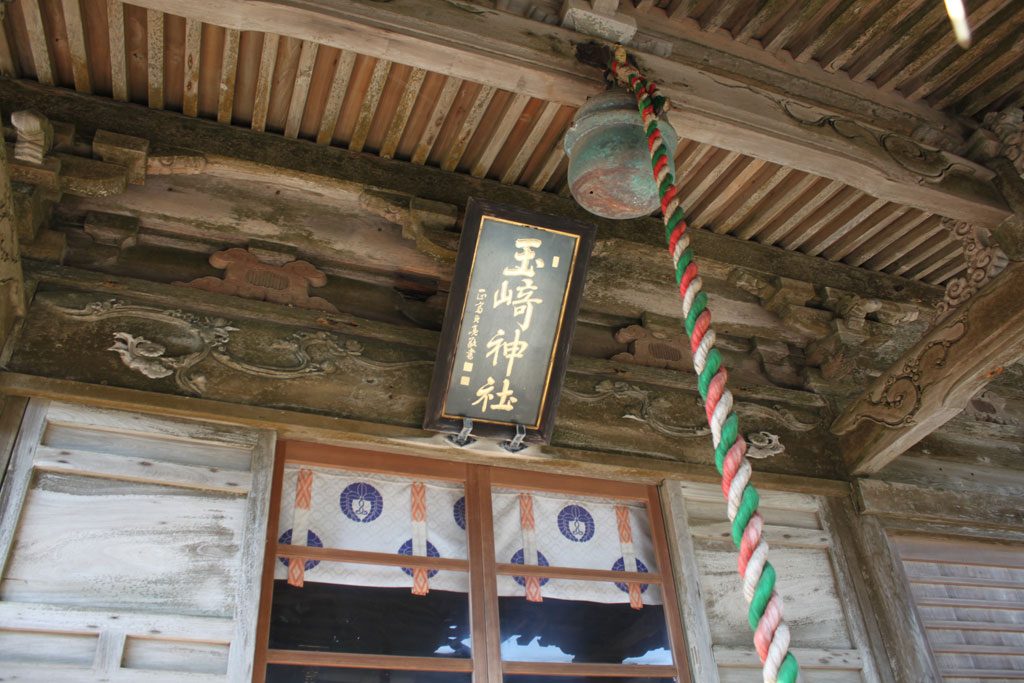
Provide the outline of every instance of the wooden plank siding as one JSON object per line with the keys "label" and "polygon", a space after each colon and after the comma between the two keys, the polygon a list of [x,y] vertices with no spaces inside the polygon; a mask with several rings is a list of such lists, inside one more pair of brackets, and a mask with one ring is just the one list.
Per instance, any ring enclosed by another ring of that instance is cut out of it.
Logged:
{"label": "wooden plank siding", "polygon": [[[809,495],[763,492],[760,506],[766,520],[765,535],[771,547],[771,560],[780,575],[777,588],[785,601],[787,622],[791,630],[794,652],[801,664],[802,680],[836,683],[873,683],[887,679],[880,676],[870,651],[866,630],[850,584],[850,570],[827,523],[818,498]],[[761,664],[752,645],[740,575],[736,574],[736,554],[719,486],[667,481],[663,491],[684,620],[695,679],[707,683],[728,683],[756,678]]]}
{"label": "wooden plank siding", "polygon": [[273,433],[34,400],[29,403],[0,498],[0,670],[21,680],[116,681],[245,681],[251,678],[260,575],[274,445]]}
{"label": "wooden plank siding", "polygon": [[[307,41],[254,31],[242,33],[257,49],[249,66],[237,32],[186,17],[185,32],[162,29],[172,15],[111,1],[103,22],[92,16],[93,4],[81,4],[82,20],[91,25],[94,39],[85,41],[84,55],[78,41],[45,41],[46,22],[36,22],[37,0],[15,0],[7,16],[15,75],[83,90],[85,73],[101,74],[92,80],[112,84],[114,99],[145,101],[151,106],[366,152],[541,190],[565,193],[567,164],[560,142],[576,107],[527,97],[404,64],[379,60]],[[925,240],[905,236],[916,224],[893,223],[893,216],[908,209],[836,181],[779,167],[748,155],[681,139],[680,174],[691,226],[942,286],[965,269],[958,244],[932,222]],[[751,3],[738,3],[734,13],[709,13],[707,20],[728,30],[739,17],[756,18]],[[125,34],[125,20],[140,15],[149,35]],[[89,71],[56,68],[61,64],[77,64],[85,58]],[[236,74],[254,73],[255,85],[236,82]],[[923,220],[935,215],[914,209],[909,212]],[[126,63],[126,53],[141,63],[141,69]],[[846,64],[860,63],[853,53],[843,58]],[[50,12],[60,14],[66,4],[55,4]],[[806,31],[797,30],[791,39],[796,42]]]}

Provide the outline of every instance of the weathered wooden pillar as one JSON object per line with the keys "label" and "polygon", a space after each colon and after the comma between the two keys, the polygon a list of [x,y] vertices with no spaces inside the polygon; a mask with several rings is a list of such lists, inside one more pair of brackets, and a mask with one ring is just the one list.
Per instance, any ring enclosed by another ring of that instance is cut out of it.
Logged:
{"label": "weathered wooden pillar", "polygon": [[12,196],[10,168],[8,162],[6,144],[0,144],[0,350],[2,350],[17,319],[24,315],[25,311],[24,285]]}
{"label": "weathered wooden pillar", "polygon": [[823,499],[824,512],[836,542],[852,570],[850,587],[867,623],[867,634],[873,651],[879,659],[886,656],[888,665],[880,670],[880,679],[884,681],[894,680],[900,683],[920,683],[939,680],[938,667],[927,643],[924,627],[913,602],[913,595],[898,555],[883,526],[875,516],[859,513],[850,499],[842,498]]}

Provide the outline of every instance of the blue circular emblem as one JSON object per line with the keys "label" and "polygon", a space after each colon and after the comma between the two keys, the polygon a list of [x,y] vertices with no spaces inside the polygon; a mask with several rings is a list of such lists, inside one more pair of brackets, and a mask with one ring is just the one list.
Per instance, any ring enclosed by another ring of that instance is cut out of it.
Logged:
{"label": "blue circular emblem", "polygon": [[466,502],[464,496],[457,500],[453,507],[453,514],[455,522],[461,529],[466,530]]}
{"label": "blue circular emblem", "polygon": [[[520,549],[512,556],[511,561],[512,564],[516,564],[523,565],[525,561],[524,550]],[[537,553],[537,562],[538,566],[549,566],[549,562],[539,550]],[[525,586],[525,581],[524,577],[514,576],[514,580],[521,586]],[[540,578],[540,585],[543,586],[548,583],[549,579],[547,578]]]}
{"label": "blue circular emblem", "polygon": [[[612,571],[625,571],[625,565],[624,558],[620,557],[612,566]],[[648,573],[649,571],[645,564],[638,558],[636,559],[637,569],[638,573]],[[622,592],[628,592],[628,587],[626,583],[622,583],[616,582],[615,584]],[[641,584],[641,593],[646,592],[649,586],[648,584]]]}
{"label": "blue circular emblem", "polygon": [[379,517],[383,509],[383,498],[377,489],[368,483],[364,482],[356,482],[346,487],[340,494],[340,507],[345,516],[356,522],[367,523],[374,521]]}
{"label": "blue circular emblem", "polygon": [[591,540],[595,532],[595,523],[591,514],[584,507],[574,504],[565,506],[558,514],[557,521],[558,528],[564,537],[573,542],[582,543]]}
{"label": "blue circular emblem", "polygon": [[[401,555],[412,556],[413,542],[409,539],[401,545],[396,553]],[[431,557],[436,558],[440,557],[439,552],[433,544],[427,541],[426,548],[427,557]],[[428,570],[428,578],[433,578],[440,570]],[[408,576],[413,576],[413,570],[409,568],[401,568]]]}
{"label": "blue circular emblem", "polygon": [[[323,544],[320,538],[311,530],[307,530],[307,547],[313,547],[322,548]],[[292,537],[292,529],[287,529],[279,538],[278,543],[284,545],[290,545]],[[321,562],[317,560],[306,560],[303,567],[307,571],[313,569]],[[289,558],[281,558],[280,561],[286,568],[289,564]]]}

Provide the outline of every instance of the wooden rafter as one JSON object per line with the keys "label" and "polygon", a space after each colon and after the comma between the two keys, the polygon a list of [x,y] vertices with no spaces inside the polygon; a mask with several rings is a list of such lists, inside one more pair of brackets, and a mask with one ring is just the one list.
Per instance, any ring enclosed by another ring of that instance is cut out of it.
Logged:
{"label": "wooden rafter", "polygon": [[[851,184],[881,199],[935,211],[940,206],[946,215],[993,226],[1008,214],[985,169],[948,153],[918,148],[908,135],[895,146],[885,142],[884,131],[846,114],[832,119],[761,87],[706,73],[680,58],[639,55],[645,70],[677,104],[672,122],[693,139]],[[269,3],[242,11],[236,0],[142,0],[139,4],[206,21],[236,31],[240,29],[323,36],[323,44],[480,83],[486,94],[514,83],[516,92],[557,103],[577,105],[600,89],[600,71],[580,64],[570,50],[554,54],[550,44],[572,45],[586,39],[567,30],[500,13],[464,11],[455,5],[429,3],[429,11],[423,0],[397,0],[386,5],[363,0],[336,5],[299,8],[290,2]],[[879,119],[897,121],[906,135],[913,116],[899,112]],[[441,163],[453,169],[452,158],[462,153],[455,144]],[[457,134],[456,141],[464,140],[476,128],[471,125]],[[847,108],[852,97],[844,96],[835,101]],[[750,70],[763,73],[764,65],[752,65]],[[808,87],[820,93],[818,83]]]}
{"label": "wooden rafter", "polygon": [[[49,116],[52,120],[73,122],[82,134],[99,129],[171,144],[211,157],[239,157],[304,173],[328,173],[333,180],[361,182],[415,194],[434,201],[461,205],[468,196],[481,193],[483,182],[496,201],[532,206],[539,211],[584,217],[597,223],[609,236],[654,245],[661,254],[661,236],[652,219],[633,221],[606,221],[583,213],[574,203],[550,193],[535,193],[524,187],[501,185],[496,182],[443,173],[437,169],[355,154],[324,146],[311,147],[303,142],[262,134],[239,127],[224,128],[208,120],[166,114],[139,108],[126,108],[115,102],[21,81],[0,80],[0,97],[11,109],[32,109]],[[883,299],[934,302],[941,293],[936,288],[776,249],[706,231],[694,231],[692,240],[704,260],[741,265],[788,277],[809,277],[822,284]]]}

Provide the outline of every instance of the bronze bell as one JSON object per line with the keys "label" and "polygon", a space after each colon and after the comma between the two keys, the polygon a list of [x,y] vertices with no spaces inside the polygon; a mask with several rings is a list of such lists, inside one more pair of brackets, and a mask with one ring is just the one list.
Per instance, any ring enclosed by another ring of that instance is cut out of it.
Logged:
{"label": "bronze bell", "polygon": [[[572,196],[584,209],[599,216],[614,219],[630,219],[649,215],[659,208],[659,195],[653,178],[650,156],[641,118],[638,112],[634,96],[622,90],[609,90],[588,100],[577,112],[564,138],[564,147],[569,158],[568,181]],[[670,155],[674,156],[679,137],[669,123],[661,120],[660,131]]]}

